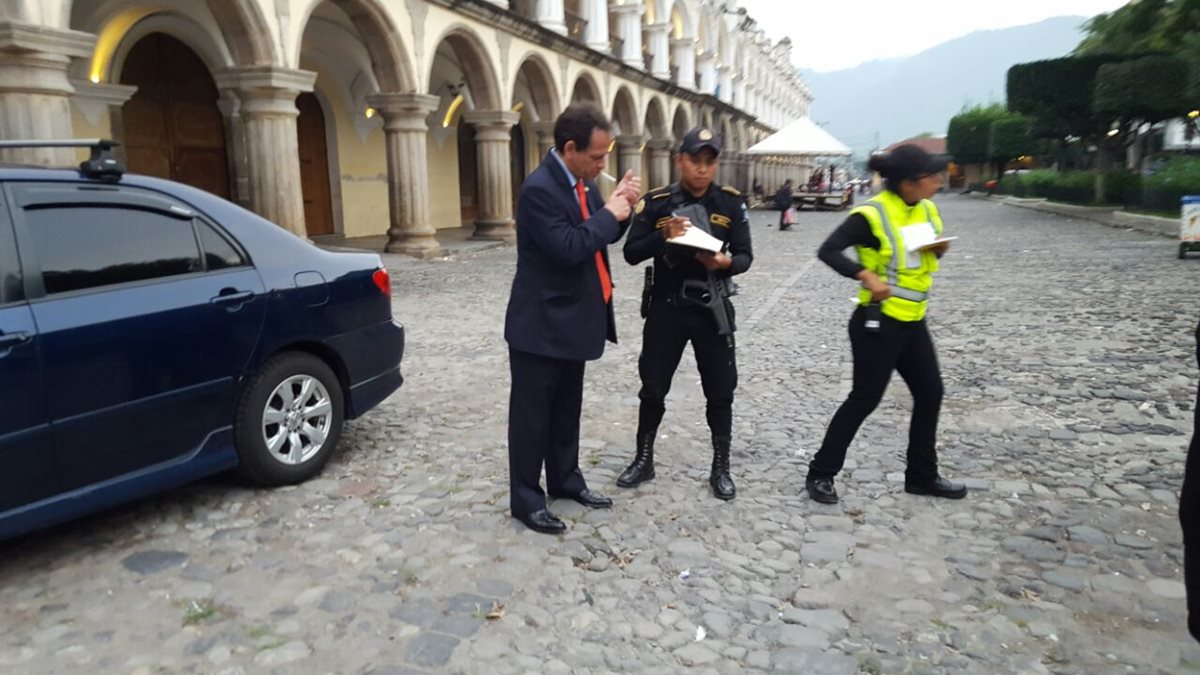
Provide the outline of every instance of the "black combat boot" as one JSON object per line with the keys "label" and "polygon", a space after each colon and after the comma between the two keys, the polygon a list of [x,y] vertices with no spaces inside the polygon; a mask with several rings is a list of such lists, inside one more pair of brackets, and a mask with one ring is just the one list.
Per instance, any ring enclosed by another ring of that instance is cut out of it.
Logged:
{"label": "black combat boot", "polygon": [[628,488],[635,487],[654,478],[655,472],[653,457],[653,447],[656,431],[654,433],[642,434],[638,436],[635,457],[632,462],[620,475],[617,480],[617,486]]}
{"label": "black combat boot", "polygon": [[715,496],[719,499],[730,500],[735,497],[736,489],[729,472],[730,460],[731,436],[713,436],[712,440],[714,449],[713,460],[709,481]]}

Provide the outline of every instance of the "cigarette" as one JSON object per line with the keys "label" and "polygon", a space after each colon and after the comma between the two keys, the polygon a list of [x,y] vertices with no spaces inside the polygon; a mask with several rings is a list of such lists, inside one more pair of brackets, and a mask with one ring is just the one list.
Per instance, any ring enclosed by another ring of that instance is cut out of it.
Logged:
{"label": "cigarette", "polygon": [[608,181],[617,182],[616,178],[604,171],[601,171],[599,175],[604,178],[608,180]]}

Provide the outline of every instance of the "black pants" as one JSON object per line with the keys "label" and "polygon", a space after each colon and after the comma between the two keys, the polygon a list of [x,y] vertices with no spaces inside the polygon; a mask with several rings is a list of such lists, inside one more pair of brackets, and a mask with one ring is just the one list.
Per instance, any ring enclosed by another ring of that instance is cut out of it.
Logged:
{"label": "black pants", "polygon": [[937,423],[943,395],[943,387],[934,346],[924,321],[902,322],[884,316],[878,333],[868,333],[864,326],[864,311],[861,307],[852,314],[849,327],[854,362],[852,391],[832,419],[820,448],[809,466],[809,478],[832,478],[842,469],[848,447],[863,422],[880,402],[893,372],[898,372],[910,388],[914,401],[907,453],[906,480],[923,481],[937,477],[935,442]]}
{"label": "black pants", "polygon": [[[1195,639],[1200,640],[1200,387],[1198,387],[1196,407],[1194,411],[1194,428],[1193,435],[1188,451],[1182,488],[1180,496],[1180,507],[1179,516],[1183,535],[1185,584],[1187,592],[1188,630]],[[1200,326],[1197,327],[1197,364],[1200,365]]]}
{"label": "black pants", "polygon": [[665,399],[686,345],[690,340],[694,350],[706,400],[706,418],[713,436],[731,436],[733,394],[737,384],[737,370],[732,336],[718,336],[716,322],[710,311],[680,305],[677,297],[654,297],[644,326],[642,351],[639,360],[639,372],[641,380],[638,437],[656,432],[665,411]]}
{"label": "black pants", "polygon": [[786,222],[788,209],[786,208],[780,211],[779,228],[782,229],[788,229],[792,225]]}
{"label": "black pants", "polygon": [[544,463],[548,492],[554,497],[569,497],[577,495],[587,487],[578,464],[580,418],[583,389],[584,362],[559,360],[510,349],[511,386],[508,433],[510,480],[510,509],[514,516],[523,517],[546,507],[545,494],[539,484]]}

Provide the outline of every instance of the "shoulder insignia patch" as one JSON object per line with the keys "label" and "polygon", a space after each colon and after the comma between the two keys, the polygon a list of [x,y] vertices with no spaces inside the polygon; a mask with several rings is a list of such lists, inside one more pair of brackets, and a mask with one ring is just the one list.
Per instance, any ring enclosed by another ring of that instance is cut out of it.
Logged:
{"label": "shoulder insignia patch", "polygon": [[635,214],[641,214],[645,207],[645,199],[643,198],[636,203],[634,210]]}
{"label": "shoulder insignia patch", "polygon": [[731,219],[728,217],[718,213],[713,213],[710,217],[710,221],[711,223],[720,227],[728,229],[731,224]]}
{"label": "shoulder insignia patch", "polygon": [[742,194],[740,191],[733,187],[729,186],[722,186],[721,189],[723,191],[732,194],[736,196],[741,196]]}
{"label": "shoulder insignia patch", "polygon": [[664,191],[660,193],[656,193],[652,190],[651,192],[646,195],[652,200],[656,200],[665,198],[669,196],[670,192],[668,191]]}
{"label": "shoulder insignia patch", "polygon": [[656,229],[660,229],[666,225],[672,218],[674,216],[668,215],[657,219],[656,224]]}

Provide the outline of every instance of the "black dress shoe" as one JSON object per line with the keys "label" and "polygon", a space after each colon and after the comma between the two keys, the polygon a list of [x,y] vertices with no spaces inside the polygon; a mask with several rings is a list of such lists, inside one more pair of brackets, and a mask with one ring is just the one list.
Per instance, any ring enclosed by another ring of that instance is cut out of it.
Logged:
{"label": "black dress shoe", "polygon": [[834,487],[833,478],[810,478],[806,480],[806,487],[811,499],[818,502],[828,504],[834,504],[838,502],[838,495]]}
{"label": "black dress shoe", "polygon": [[967,490],[964,484],[939,477],[929,481],[914,482],[906,481],[905,486],[905,491],[912,494],[931,496],[950,499],[961,499],[966,496]]}
{"label": "black dress shoe", "polygon": [[595,493],[588,489],[585,489],[575,496],[570,497],[587,508],[598,509],[605,509],[612,508],[613,502],[611,498]]}
{"label": "black dress shoe", "polygon": [[518,517],[528,528],[537,532],[548,534],[561,534],[566,532],[567,528],[566,524],[556,516],[546,509],[541,509],[530,514],[524,517]]}

